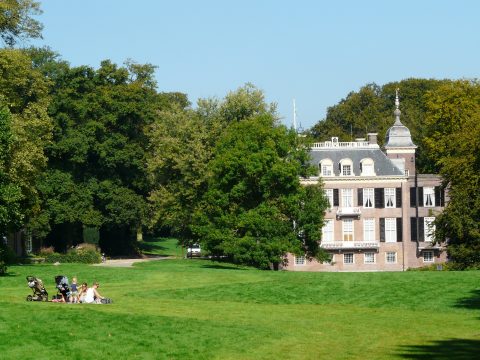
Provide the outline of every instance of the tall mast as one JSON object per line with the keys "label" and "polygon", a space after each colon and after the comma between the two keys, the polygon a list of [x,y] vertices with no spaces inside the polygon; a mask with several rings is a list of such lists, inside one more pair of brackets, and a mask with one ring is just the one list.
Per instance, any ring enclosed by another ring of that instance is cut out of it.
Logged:
{"label": "tall mast", "polygon": [[293,99],[293,127],[295,131],[297,131],[296,114],[296,106],[295,99]]}

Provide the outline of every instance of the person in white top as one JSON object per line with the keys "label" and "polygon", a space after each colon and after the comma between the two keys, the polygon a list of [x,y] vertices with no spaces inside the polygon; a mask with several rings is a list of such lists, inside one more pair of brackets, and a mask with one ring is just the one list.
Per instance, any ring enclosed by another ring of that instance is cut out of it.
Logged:
{"label": "person in white top", "polygon": [[98,290],[97,290],[99,286],[98,282],[94,282],[92,287],[86,290],[86,294],[84,298],[84,303],[100,303],[102,298],[103,299],[105,298],[99,294]]}

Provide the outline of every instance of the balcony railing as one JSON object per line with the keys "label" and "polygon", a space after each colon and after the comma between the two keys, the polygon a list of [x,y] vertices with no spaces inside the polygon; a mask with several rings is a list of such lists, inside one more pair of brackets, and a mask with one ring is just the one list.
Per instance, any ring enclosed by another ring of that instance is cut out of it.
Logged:
{"label": "balcony railing", "polygon": [[437,243],[433,244],[432,242],[427,241],[425,242],[419,242],[418,249],[421,250],[439,250],[443,249],[443,247],[442,245]]}
{"label": "balcony railing", "polygon": [[360,218],[361,214],[361,211],[359,207],[342,207],[338,209],[336,213],[337,219],[344,217],[353,217]]}
{"label": "balcony railing", "polygon": [[380,242],[376,241],[336,241],[328,242],[324,241],[319,245],[324,249],[330,250],[337,249],[379,249]]}

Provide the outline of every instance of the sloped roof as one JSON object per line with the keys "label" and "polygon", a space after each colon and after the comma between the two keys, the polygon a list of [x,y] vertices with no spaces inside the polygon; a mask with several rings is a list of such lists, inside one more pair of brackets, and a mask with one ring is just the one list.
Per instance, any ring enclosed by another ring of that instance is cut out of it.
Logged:
{"label": "sloped roof", "polygon": [[374,162],[374,168],[377,176],[401,176],[405,174],[396,166],[395,166],[389,158],[384,154],[380,148],[364,149],[346,149],[337,148],[333,149],[316,149],[310,151],[311,159],[311,165],[318,166],[320,162],[325,159],[330,159],[333,163],[333,169],[336,176],[340,176],[339,163],[342,159],[350,159],[353,163],[353,171],[356,177],[361,174],[360,165],[361,160],[368,158],[372,159]]}

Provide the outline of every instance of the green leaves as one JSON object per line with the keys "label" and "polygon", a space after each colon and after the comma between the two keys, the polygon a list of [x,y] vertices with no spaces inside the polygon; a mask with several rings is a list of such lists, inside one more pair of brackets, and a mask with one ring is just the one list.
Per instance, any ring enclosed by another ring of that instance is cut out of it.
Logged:
{"label": "green leaves", "polygon": [[435,161],[449,189],[449,201],[445,210],[436,219],[436,240],[441,241],[447,239],[449,243],[448,252],[450,259],[454,261],[458,268],[480,268],[480,262],[479,250],[480,246],[480,122],[480,84],[476,81],[468,81],[464,80],[447,84],[428,94],[427,109],[427,118],[428,136],[425,141],[430,155]]}

